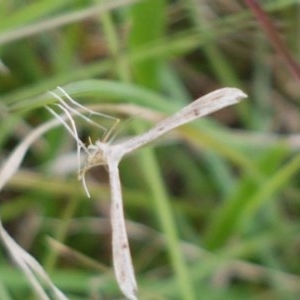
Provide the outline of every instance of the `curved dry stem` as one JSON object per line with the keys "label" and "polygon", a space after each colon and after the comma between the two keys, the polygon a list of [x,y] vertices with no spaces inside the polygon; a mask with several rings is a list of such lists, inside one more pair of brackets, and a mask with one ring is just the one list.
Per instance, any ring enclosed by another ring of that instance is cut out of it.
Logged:
{"label": "curved dry stem", "polygon": [[[39,263],[13,240],[5,230],[0,219],[0,239],[10,255],[18,266],[24,273],[34,289],[39,298],[45,300],[49,299],[42,286],[36,278],[41,278],[50,288],[50,289],[58,300],[65,300],[67,299],[60,290],[57,289]],[[11,154],[2,167],[0,171],[0,192],[6,184],[19,168],[24,157],[31,144],[35,142],[40,136],[49,130],[61,124],[60,120],[52,120],[37,128],[28,135],[16,148]]]}

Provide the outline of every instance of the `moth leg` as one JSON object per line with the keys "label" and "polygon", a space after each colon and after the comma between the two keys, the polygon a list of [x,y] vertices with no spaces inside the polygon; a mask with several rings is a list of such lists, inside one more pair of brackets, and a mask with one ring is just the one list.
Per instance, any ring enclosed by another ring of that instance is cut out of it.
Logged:
{"label": "moth leg", "polygon": [[[79,116],[87,122],[100,129],[104,131],[104,136],[106,136],[107,132],[111,132],[112,129],[109,130],[100,124],[96,122],[91,119],[92,116],[97,116],[104,117],[110,119],[115,120],[115,123],[119,122],[119,119],[109,115],[94,111],[80,104],[76,101],[70,97],[70,96],[63,88],[59,87],[56,88],[68,99],[70,103],[84,112],[88,113],[89,116],[87,118],[85,115],[81,114],[75,109],[69,105],[64,101],[61,98],[62,102],[61,103],[68,109],[73,113]],[[113,128],[116,128],[114,123]]]}
{"label": "moth leg", "polygon": [[[78,135],[75,123],[70,112],[61,104],[56,104],[65,114],[65,115],[70,122],[71,126],[65,121],[65,118],[58,114],[51,108],[48,106],[46,106],[46,109],[56,118],[60,121],[75,140],[77,144],[77,152],[78,172],[78,176],[80,180],[82,180],[83,185],[85,191],[89,198],[90,195],[87,188],[84,176],[81,176],[81,150],[82,148],[88,157],[90,154],[87,147],[85,145],[80,139]],[[52,92],[50,92],[56,99],[64,101],[58,96],[58,95]]]}

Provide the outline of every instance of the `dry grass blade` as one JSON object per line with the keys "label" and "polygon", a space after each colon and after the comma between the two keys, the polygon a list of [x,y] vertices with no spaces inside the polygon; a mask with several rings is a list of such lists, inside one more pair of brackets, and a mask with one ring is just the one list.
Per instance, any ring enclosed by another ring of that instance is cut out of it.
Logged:
{"label": "dry grass blade", "polygon": [[[39,278],[47,285],[48,285],[56,300],[65,300],[67,299],[62,292],[57,289],[39,263],[15,242],[8,234],[5,230],[0,219],[0,239],[15,262],[24,273],[36,292],[40,299],[45,300],[50,299],[39,282],[37,278]],[[57,120],[53,120],[44,124],[33,131],[17,146],[0,170],[0,192],[9,180],[17,171],[27,151],[33,142],[46,132],[56,126],[60,124]]]}
{"label": "dry grass blade", "polygon": [[19,39],[27,37],[45,31],[49,30],[72,23],[89,18],[93,16],[97,16],[101,13],[112,10],[116,8],[130,4],[139,1],[137,0],[120,0],[118,1],[107,1],[107,3],[101,3],[86,9],[78,12],[68,13],[64,15],[50,18],[34,24],[30,24],[21,28],[13,29],[9,31],[5,32],[0,35],[0,44],[5,44],[13,41]]}

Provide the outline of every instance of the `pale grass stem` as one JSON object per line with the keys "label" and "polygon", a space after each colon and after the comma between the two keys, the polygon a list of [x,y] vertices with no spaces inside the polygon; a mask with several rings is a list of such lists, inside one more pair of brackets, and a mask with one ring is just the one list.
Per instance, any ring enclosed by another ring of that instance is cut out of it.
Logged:
{"label": "pale grass stem", "polygon": [[[52,296],[51,299],[63,300],[67,299],[60,290],[57,289],[39,263],[28,253],[17,244],[9,235],[4,228],[0,219],[0,238],[1,242],[13,259],[16,264],[26,276],[26,277],[31,284],[39,299],[46,300],[51,300],[45,290],[48,285],[48,291],[52,292]],[[5,161],[0,170],[0,192],[13,175],[17,172],[26,153],[29,148],[41,135],[60,124],[60,121],[55,120],[51,120],[31,131],[18,145],[10,154],[8,158]]]}
{"label": "pale grass stem", "polygon": [[[56,94],[52,93],[60,102],[59,106],[67,116],[71,124],[71,128],[66,122],[62,122],[63,124],[76,140],[78,157],[80,156],[80,149],[83,148],[87,155],[87,160],[83,167],[79,167],[82,178],[87,170],[98,165],[106,165],[108,170],[110,183],[111,197],[111,212],[112,242],[113,262],[116,278],[120,288],[124,295],[129,299],[133,300],[137,299],[137,286],[129,246],[124,216],[121,186],[118,166],[123,156],[158,138],[165,133],[180,126],[223,108],[227,106],[235,104],[247,96],[241,90],[234,88],[222,88],[206,95],[196,100],[173,115],[164,119],[158,123],[148,131],[142,134],[128,139],[124,141],[111,144],[106,141],[99,140],[87,147],[79,139],[74,121],[72,119],[72,115],[75,114],[90,122],[88,118],[79,113],[74,111],[63,99]],[[60,92],[68,99],[70,103],[86,112],[92,112],[85,109],[75,101],[61,88],[59,88]],[[83,178],[83,184],[88,196],[90,195]],[[55,117],[59,116],[50,109],[50,111]],[[64,120],[60,116],[59,120]],[[81,166],[80,160],[78,163]]]}

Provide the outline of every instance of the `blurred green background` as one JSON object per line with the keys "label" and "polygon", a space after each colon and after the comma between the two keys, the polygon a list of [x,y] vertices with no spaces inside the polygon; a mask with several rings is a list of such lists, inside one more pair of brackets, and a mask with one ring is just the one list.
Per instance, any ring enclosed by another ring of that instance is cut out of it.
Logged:
{"label": "blurred green background", "polygon": [[[47,92],[61,86],[75,99],[83,105],[96,105],[99,111],[121,119],[114,140],[143,132],[161,116],[171,114],[193,100],[215,89],[226,86],[239,87],[250,96],[242,103],[185,126],[166,136],[159,141],[134,153],[124,160],[120,167],[129,239],[138,282],[140,299],[300,299],[300,226],[299,171],[300,167],[299,104],[299,82],[280,52],[274,50],[270,37],[244,1],[192,0],[165,1],[161,0],[134,1],[42,0],[38,1],[2,0],[0,4],[0,157],[2,165],[14,148],[34,129],[52,118],[43,105],[57,101]],[[16,174],[0,193],[0,213],[5,227],[21,246],[33,254],[49,273],[56,285],[71,299],[118,299],[122,297],[113,275],[111,257],[111,236],[109,218],[109,187],[105,168],[95,168],[87,173],[87,182],[92,197],[88,199],[77,177],[74,140],[63,127],[51,130],[33,144]],[[278,35],[295,60],[299,59],[300,4],[295,0],[258,1],[272,20]],[[13,265],[2,246],[0,274],[0,300],[35,299],[34,293],[23,275]],[[78,131],[84,142],[103,138],[105,132],[78,120]],[[113,125],[111,119],[103,117],[96,120],[108,129]]]}

